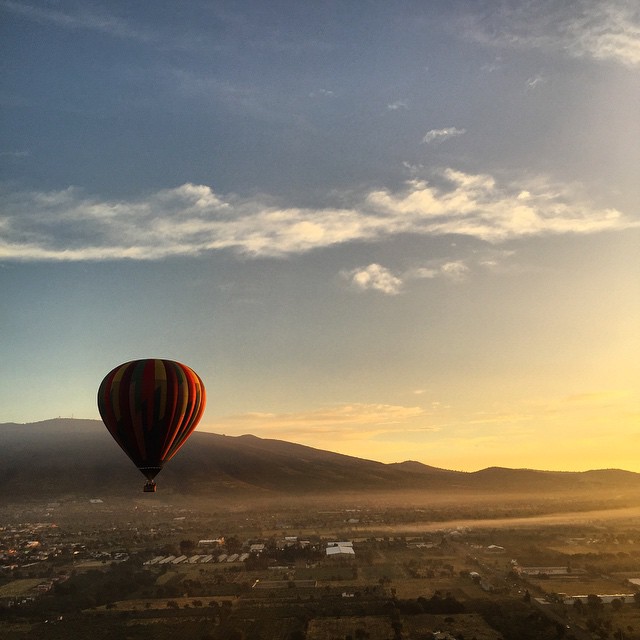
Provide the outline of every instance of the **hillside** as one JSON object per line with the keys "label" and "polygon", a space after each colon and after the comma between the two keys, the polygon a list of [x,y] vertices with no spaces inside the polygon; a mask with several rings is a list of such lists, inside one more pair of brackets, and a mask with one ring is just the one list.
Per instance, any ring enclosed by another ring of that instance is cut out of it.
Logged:
{"label": "hillside", "polygon": [[[537,471],[525,469],[488,468],[474,473],[450,471],[411,461],[389,464],[347,456],[292,443],[246,435],[234,437],[196,431],[185,446],[158,477],[160,491],[196,495],[249,491],[256,495],[268,495],[347,491],[456,490],[484,492],[578,491],[615,488],[640,489],[640,474],[616,470],[591,471],[582,473]],[[116,444],[99,420],[54,419],[30,424],[0,424],[0,496],[54,496],[77,493],[85,495],[110,494],[126,495],[141,488],[143,477]]]}

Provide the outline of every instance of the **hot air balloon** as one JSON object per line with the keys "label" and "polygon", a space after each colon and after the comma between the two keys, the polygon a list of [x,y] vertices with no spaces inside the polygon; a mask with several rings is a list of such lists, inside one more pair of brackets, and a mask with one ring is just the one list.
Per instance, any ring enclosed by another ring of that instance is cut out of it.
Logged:
{"label": "hot air balloon", "polygon": [[99,387],[97,401],[100,414],[104,423],[114,439],[148,480],[144,487],[144,492],[156,492],[154,478],[168,461],[176,454],[196,427],[204,411],[206,399],[205,389],[201,379],[192,369],[180,363],[164,359],[144,359],[124,363],[113,369],[104,379]]}

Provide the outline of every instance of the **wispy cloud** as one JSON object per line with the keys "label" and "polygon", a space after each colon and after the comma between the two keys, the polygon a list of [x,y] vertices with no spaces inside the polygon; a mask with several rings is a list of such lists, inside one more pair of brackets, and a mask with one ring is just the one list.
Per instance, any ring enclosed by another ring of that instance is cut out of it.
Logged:
{"label": "wispy cloud", "polygon": [[393,193],[386,190],[369,192],[366,202],[381,214],[390,215],[399,226],[397,232],[425,233],[430,235],[459,234],[475,237],[490,242],[499,242],[513,238],[554,233],[591,233],[608,229],[625,228],[638,225],[637,221],[627,220],[622,213],[614,209],[598,209],[581,201],[568,190],[547,185],[542,182],[532,183],[528,189],[525,183],[501,185],[490,175],[465,173],[449,168],[442,173],[451,188],[437,188],[425,181],[417,179],[410,181],[405,192]]}
{"label": "wispy cloud", "polygon": [[334,91],[325,89],[319,89],[313,91],[309,93],[309,97],[311,98],[322,97],[334,97]]}
{"label": "wispy cloud", "polygon": [[320,409],[294,413],[250,413],[221,417],[215,421],[215,430],[227,433],[251,433],[272,437],[285,437],[293,435],[298,439],[310,436],[326,436],[330,435],[334,438],[367,438],[394,428],[402,429],[407,427],[411,422],[426,416],[426,410],[417,406],[410,407],[398,405],[356,403],[332,406]]}
{"label": "wispy cloud", "polygon": [[254,86],[238,83],[232,83],[225,79],[215,75],[196,73],[185,69],[171,68],[166,75],[171,85],[179,89],[180,95],[201,102],[209,102],[213,104],[221,104],[231,108],[262,117],[273,112],[272,100],[263,93],[258,92]]}
{"label": "wispy cloud", "polygon": [[628,390],[606,390],[607,391],[584,392],[586,393],[576,394],[562,398],[560,402],[574,405],[607,407],[633,396]]}
{"label": "wispy cloud", "polygon": [[460,136],[466,133],[466,129],[459,129],[455,127],[446,127],[448,128],[437,129],[433,129],[427,132],[421,141],[427,144],[438,143],[451,138]]}
{"label": "wispy cloud", "polygon": [[407,102],[402,100],[398,100],[391,103],[387,105],[387,109],[391,111],[403,110],[407,110],[408,108],[408,104]]}
{"label": "wispy cloud", "polygon": [[0,9],[42,24],[47,24],[69,30],[85,30],[103,33],[113,37],[132,40],[145,44],[153,44],[163,49],[170,48],[195,51],[232,50],[237,48],[240,41],[243,47],[252,49],[261,54],[265,51],[295,54],[310,50],[324,53],[333,49],[332,43],[316,38],[300,38],[272,27],[259,20],[253,21],[239,12],[205,4],[200,9],[204,23],[212,17],[222,27],[219,37],[214,39],[198,29],[185,28],[183,23],[176,28],[175,21],[160,30],[135,23],[108,10],[109,3],[83,2],[64,3],[52,2],[22,2],[14,0],[0,0]]}
{"label": "wispy cloud", "polygon": [[[259,86],[255,83],[236,80],[232,81],[216,72],[195,72],[189,69],[174,67],[166,68],[158,77],[158,81],[165,84],[167,92],[177,92],[180,97],[200,106],[207,103],[214,111],[223,108],[269,123],[285,124],[290,127],[293,122],[300,125],[303,120],[291,111],[291,100],[297,100],[300,96],[295,97],[291,94],[285,94],[267,86]],[[325,88],[308,93],[306,99],[320,101],[336,99],[334,92]]]}
{"label": "wispy cloud", "polygon": [[402,277],[402,281],[421,279],[433,279],[438,277],[442,277],[459,282],[464,280],[471,269],[463,260],[436,262],[432,260],[428,266],[423,266],[411,269],[405,272]]}
{"label": "wispy cloud", "polygon": [[[595,208],[568,191],[547,186],[543,182],[499,185],[492,176],[474,175],[447,168],[438,179],[438,186],[419,179],[409,180],[401,191],[377,190],[364,193],[343,208],[307,208],[276,204],[269,198],[241,198],[235,195],[219,196],[209,186],[189,184],[156,192],[139,199],[114,201],[91,197],[74,188],[53,192],[19,192],[0,194],[0,259],[30,261],[156,260],[172,256],[197,256],[211,251],[230,250],[248,257],[284,257],[351,242],[369,242],[406,234],[437,236],[459,234],[497,243],[516,238],[549,234],[586,233],[625,229],[640,224],[616,210]],[[368,272],[369,282],[380,287],[394,287],[394,280],[381,268],[378,273]],[[451,273],[461,273],[460,267],[450,267]]]}
{"label": "wispy cloud", "polygon": [[529,78],[528,78],[526,82],[526,86],[528,90],[532,90],[546,82],[546,78],[540,74],[538,74]]}
{"label": "wispy cloud", "polygon": [[9,158],[25,158],[30,156],[30,152],[25,150],[21,150],[17,151],[0,151],[0,157]]}
{"label": "wispy cloud", "polygon": [[498,8],[494,3],[488,3],[485,14],[475,14],[466,25],[466,33],[471,38],[490,45],[508,48],[537,49],[561,53],[578,58],[589,58],[597,60],[610,60],[629,67],[640,66],[640,6],[632,0],[579,0],[569,3],[541,0],[533,2],[502,3]]}
{"label": "wispy cloud", "polygon": [[125,20],[100,10],[94,5],[79,4],[75,11],[67,11],[49,6],[35,6],[31,4],[18,2],[11,0],[1,0],[0,8],[38,22],[53,24],[61,28],[77,30],[88,30],[97,31],[121,38],[133,39],[145,42],[158,41],[158,35],[153,31],[134,26]]}

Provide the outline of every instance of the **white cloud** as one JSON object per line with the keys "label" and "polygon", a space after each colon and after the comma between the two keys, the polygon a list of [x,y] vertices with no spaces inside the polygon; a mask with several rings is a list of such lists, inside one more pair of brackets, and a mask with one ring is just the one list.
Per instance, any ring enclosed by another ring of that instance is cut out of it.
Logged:
{"label": "white cloud", "polygon": [[353,287],[359,290],[375,290],[390,295],[395,295],[401,292],[403,281],[386,268],[378,264],[374,263],[362,268],[358,268],[343,274],[349,281]]}
{"label": "white cloud", "polygon": [[332,97],[334,96],[334,92],[332,90],[320,89],[319,90],[315,90],[309,93],[309,98],[314,98],[319,96],[324,97]]}
{"label": "white cloud", "polygon": [[459,260],[452,261],[450,260],[442,260],[438,261],[431,261],[426,265],[407,270],[402,276],[403,283],[409,280],[430,279],[441,277],[454,281],[459,282],[463,281],[471,271],[470,267],[465,261]]}
{"label": "white cloud", "polygon": [[[401,191],[377,190],[364,193],[344,207],[306,208],[277,204],[265,198],[242,199],[233,195],[221,196],[205,185],[185,184],[176,188],[162,190],[138,199],[116,201],[93,198],[74,188],[53,192],[17,192],[0,194],[0,259],[31,261],[66,261],[127,259],[152,260],[181,255],[197,256],[211,251],[228,250],[250,257],[283,257],[351,242],[375,241],[403,234],[439,236],[447,234],[460,234],[495,243],[521,237],[571,233],[592,233],[630,228],[639,224],[614,209],[599,209],[585,203],[566,189],[553,188],[540,180],[501,185],[491,176],[446,169],[440,177],[438,186],[419,179],[409,180]],[[398,275],[387,272],[378,265],[378,271],[366,272],[359,276],[366,286],[388,292],[399,291]]]}
{"label": "white cloud", "polygon": [[493,271],[507,270],[503,263],[515,254],[511,251],[488,250],[477,254],[466,260],[431,260],[425,264],[408,269],[402,272],[393,272],[388,268],[376,263],[342,272],[342,276],[347,280],[354,289],[361,291],[377,291],[390,295],[396,295],[403,292],[405,287],[409,281],[441,278],[457,283],[464,282],[471,273],[472,269],[479,267]]}
{"label": "white cloud", "polygon": [[527,79],[526,83],[527,89],[532,90],[534,89],[539,85],[546,83],[546,78],[540,74],[531,77]]}
{"label": "white cloud", "polygon": [[451,279],[455,281],[461,281],[465,279],[469,271],[469,267],[461,261],[451,261],[443,264],[441,268],[441,272],[446,276]]}
{"label": "white cloud", "polygon": [[387,105],[387,109],[391,111],[401,110],[402,109],[406,110],[408,109],[408,105],[405,101],[399,100],[398,101],[394,101],[394,102]]}
{"label": "white cloud", "polygon": [[507,48],[536,49],[563,53],[575,58],[589,58],[597,60],[610,60],[629,67],[640,66],[640,7],[635,0],[579,0],[565,3],[546,0],[503,4],[498,7],[490,2],[485,15],[475,15],[466,25],[467,36],[484,43]]}
{"label": "white cloud", "polygon": [[455,234],[467,235],[491,242],[500,242],[513,238],[554,233],[586,233],[637,226],[637,222],[626,220],[622,213],[614,209],[597,209],[581,202],[567,191],[551,187],[540,182],[525,190],[525,185],[499,185],[492,176],[480,174],[468,174],[448,168],[443,174],[452,187],[448,190],[439,189],[422,180],[411,180],[403,193],[392,193],[386,190],[371,192],[367,197],[367,203],[380,213],[390,215],[396,224],[396,233],[409,232],[434,235]]}
{"label": "white cloud", "polygon": [[466,133],[466,129],[459,129],[455,127],[447,127],[449,128],[438,129],[434,129],[427,132],[421,141],[427,144],[434,143],[438,143],[453,137],[457,137]]}
{"label": "white cloud", "polygon": [[437,277],[440,273],[440,269],[436,267],[431,266],[429,267],[423,266],[414,268],[404,274],[403,280],[412,279],[432,279]]}

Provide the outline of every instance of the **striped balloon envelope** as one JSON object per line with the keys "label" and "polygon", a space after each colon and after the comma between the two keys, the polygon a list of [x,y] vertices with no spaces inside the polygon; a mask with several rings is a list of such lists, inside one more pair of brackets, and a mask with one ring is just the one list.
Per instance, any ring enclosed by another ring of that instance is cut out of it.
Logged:
{"label": "striped balloon envelope", "polygon": [[103,380],[98,391],[97,403],[102,420],[114,439],[148,480],[144,491],[156,491],[156,486],[153,479],[166,463],[178,452],[197,425],[204,411],[206,400],[205,388],[199,376],[190,368],[180,363],[164,359],[144,359],[124,363],[113,369]]}

